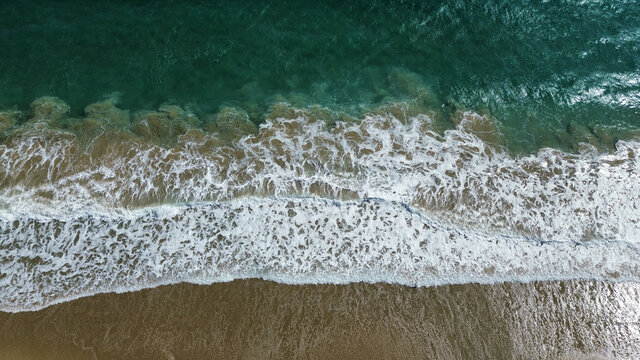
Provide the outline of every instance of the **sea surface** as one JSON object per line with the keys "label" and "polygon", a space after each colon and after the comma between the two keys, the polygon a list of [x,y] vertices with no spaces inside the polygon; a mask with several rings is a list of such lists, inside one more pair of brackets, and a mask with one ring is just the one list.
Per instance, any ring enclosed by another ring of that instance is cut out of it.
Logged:
{"label": "sea surface", "polygon": [[[0,4],[0,340],[3,358],[203,358],[240,353],[246,358],[265,357],[339,358],[339,354],[316,349],[333,343],[352,357],[415,358],[634,358],[640,342],[640,4],[636,1],[225,1],[38,1]],[[115,314],[128,314],[133,330],[113,343],[107,341]],[[166,338],[181,339],[159,354],[148,345]],[[300,326],[315,304],[324,315]],[[151,318],[161,332],[154,338],[144,324]],[[265,329],[276,322],[286,329],[271,336]],[[191,321],[199,335],[187,340]],[[219,335],[228,328],[244,336]],[[228,314],[219,309],[238,301]],[[447,336],[432,329],[451,329]],[[77,333],[83,321],[90,327]]]}

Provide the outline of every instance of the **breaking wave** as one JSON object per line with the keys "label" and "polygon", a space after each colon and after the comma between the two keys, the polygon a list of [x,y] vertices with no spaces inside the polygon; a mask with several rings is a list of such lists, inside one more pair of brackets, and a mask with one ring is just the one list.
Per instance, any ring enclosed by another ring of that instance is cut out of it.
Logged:
{"label": "breaking wave", "polygon": [[[371,114],[360,121],[326,122],[307,110],[290,110],[263,123],[257,132],[245,125],[246,132],[226,138],[221,128],[243,129],[242,116],[229,111],[218,121],[219,133],[185,130],[170,146],[144,141],[125,131],[105,130],[86,143],[77,135],[37,128],[12,135],[0,149],[0,309],[6,311],[34,309],[75,297],[110,291],[123,291],[182,281],[208,283],[239,278],[257,277],[290,283],[394,282],[408,285],[587,278],[617,280],[640,280],[640,142],[618,140],[613,151],[603,153],[585,142],[577,154],[546,148],[533,155],[517,156],[508,152],[492,119],[470,112],[456,113],[455,128],[441,132],[427,114],[402,117],[390,112]],[[155,133],[151,119],[140,123]]]}

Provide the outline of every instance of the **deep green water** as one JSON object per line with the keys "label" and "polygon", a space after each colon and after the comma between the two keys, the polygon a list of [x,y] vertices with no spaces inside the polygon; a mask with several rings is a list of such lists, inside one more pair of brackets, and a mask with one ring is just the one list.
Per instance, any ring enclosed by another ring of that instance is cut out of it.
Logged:
{"label": "deep green water", "polygon": [[491,113],[500,123],[513,148],[528,149],[553,144],[558,135],[577,122],[596,134],[603,131],[618,136],[620,132],[640,128],[640,3],[636,1],[378,1],[109,1],[38,1],[4,2],[0,7],[0,107],[25,109],[38,96],[57,96],[70,104],[76,116],[87,105],[115,92],[120,93],[121,107],[133,110],[152,109],[166,102],[213,113],[223,104],[245,108],[253,121],[260,122],[261,116],[272,103],[285,100],[298,106],[317,104],[356,114],[386,102],[413,100],[446,114],[456,108]]}

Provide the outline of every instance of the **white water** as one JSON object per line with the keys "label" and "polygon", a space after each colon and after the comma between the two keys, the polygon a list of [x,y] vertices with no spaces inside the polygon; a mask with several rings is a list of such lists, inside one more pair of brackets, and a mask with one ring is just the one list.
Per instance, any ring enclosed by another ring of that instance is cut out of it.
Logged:
{"label": "white water", "polygon": [[374,199],[352,202],[331,201],[317,198],[264,199],[246,198],[217,204],[167,205],[131,211],[81,215],[61,218],[13,216],[4,212],[0,217],[0,233],[3,237],[0,309],[6,311],[31,310],[70,298],[114,290],[123,291],[182,281],[206,283],[253,277],[298,284],[305,283],[388,282],[419,286],[456,283],[586,278],[620,280],[640,280],[640,252],[637,245],[623,242],[592,241],[588,243],[546,242],[524,237],[492,235],[447,227],[401,204]]}
{"label": "white water", "polygon": [[[0,149],[0,310],[13,311],[35,309],[64,300],[106,291],[123,291],[182,281],[209,283],[253,276],[290,283],[381,281],[412,285],[586,278],[617,280],[640,280],[640,143],[619,141],[615,152],[603,155],[588,147],[578,155],[547,149],[526,157],[514,157],[482,139],[483,134],[470,130],[487,119],[468,113],[458,128],[441,136],[429,129],[429,118],[421,117],[404,124],[391,117],[371,116],[359,124],[341,123],[328,130],[323,122],[309,122],[303,115],[295,119],[270,121],[262,126],[259,135],[244,138],[233,146],[211,146],[212,138],[190,139],[170,149],[128,141],[102,150],[103,154],[82,153],[72,137],[25,136]],[[177,205],[152,205],[159,201]]]}

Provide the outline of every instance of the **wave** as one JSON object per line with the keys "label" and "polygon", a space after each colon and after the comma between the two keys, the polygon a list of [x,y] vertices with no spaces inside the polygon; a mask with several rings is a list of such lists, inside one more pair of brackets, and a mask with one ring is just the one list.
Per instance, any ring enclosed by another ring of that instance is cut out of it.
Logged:
{"label": "wave", "polygon": [[[472,112],[458,112],[454,118],[455,128],[441,132],[428,114],[401,114],[394,109],[366,116],[362,121],[329,122],[313,110],[297,110],[283,106],[257,130],[246,125],[245,116],[230,109],[220,115],[217,127],[234,129],[233,136],[186,129],[170,145],[144,141],[128,132],[105,129],[88,142],[78,135],[48,129],[35,122],[0,145],[0,249],[2,309],[8,311],[35,309],[70,298],[98,292],[129,290],[182,281],[207,283],[255,276],[289,283],[381,281],[411,285],[585,278],[616,280],[638,280],[640,229],[640,142],[616,141],[615,150],[604,152],[585,142],[577,154],[546,148],[533,155],[517,156],[506,151],[502,137],[492,119]],[[150,115],[141,124],[153,135],[172,128]]]}

